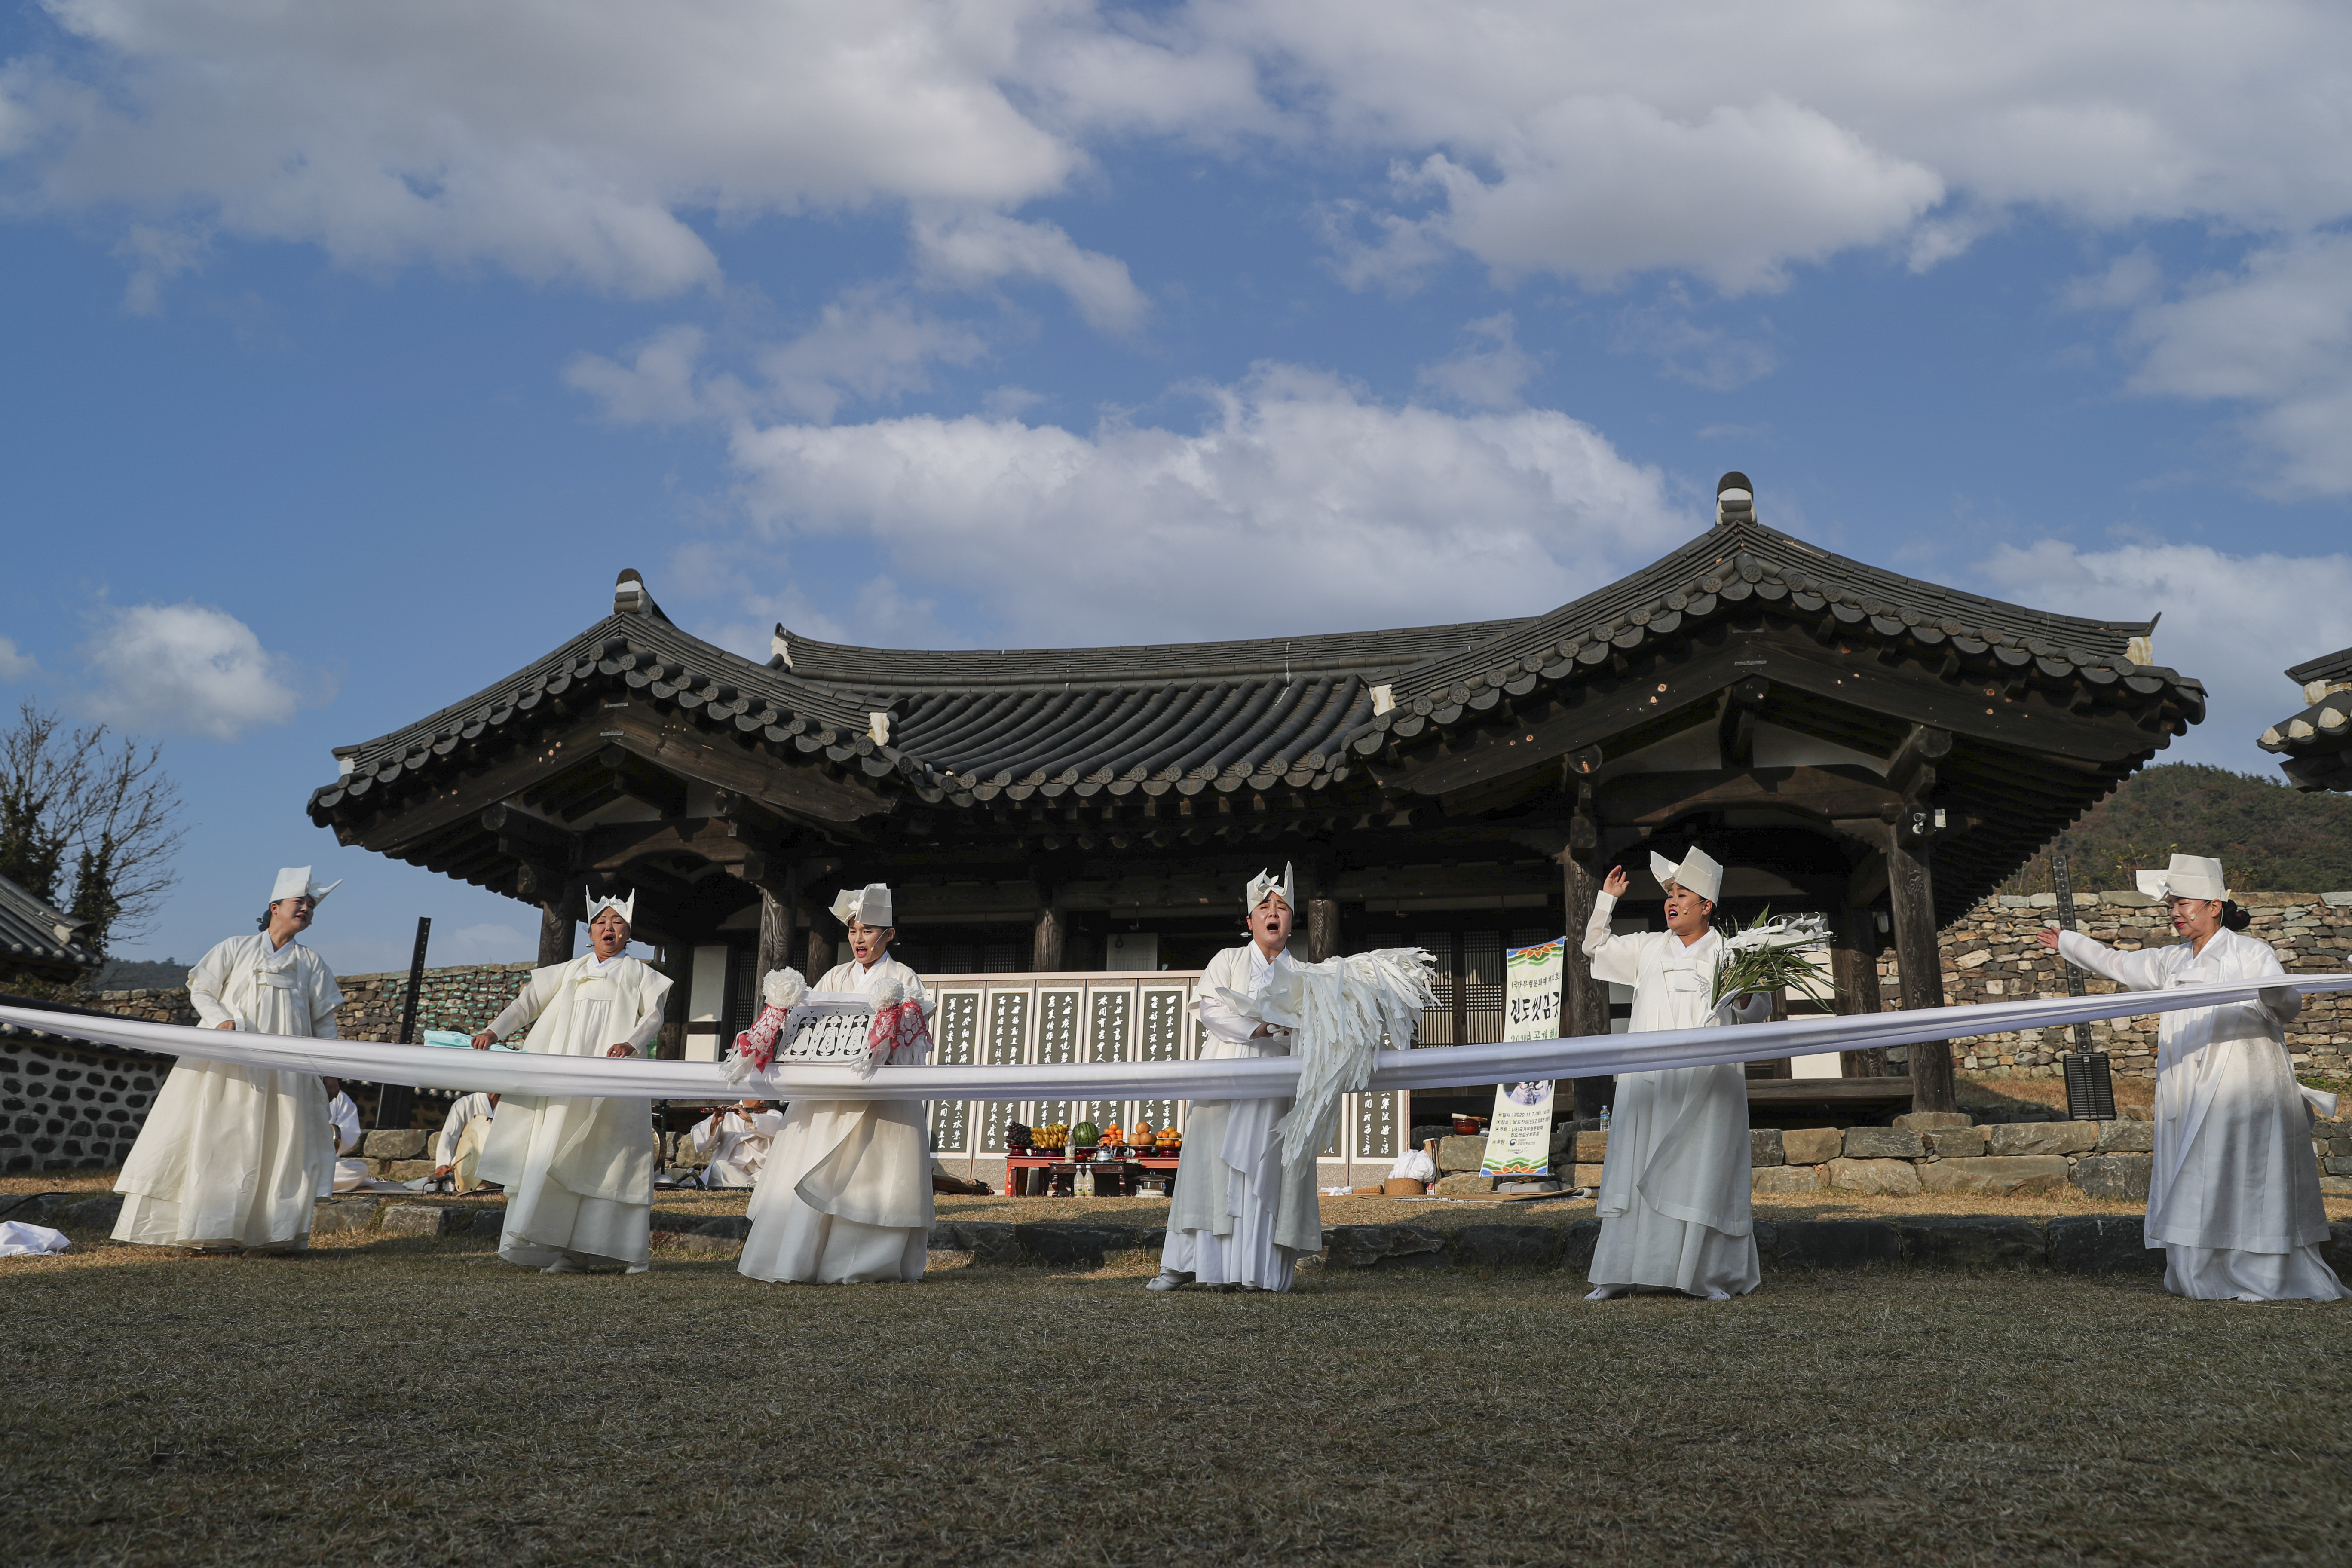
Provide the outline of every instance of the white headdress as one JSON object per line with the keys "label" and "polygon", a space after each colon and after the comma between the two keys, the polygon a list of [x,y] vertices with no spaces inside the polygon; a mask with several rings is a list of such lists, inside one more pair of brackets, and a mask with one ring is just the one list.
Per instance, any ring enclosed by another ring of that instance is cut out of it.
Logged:
{"label": "white headdress", "polygon": [[1245,896],[1245,913],[1253,913],[1271,895],[1278,895],[1287,906],[1296,909],[1294,871],[1291,864],[1286,861],[1282,879],[1277,882],[1269,873],[1263,871],[1250,880]]}
{"label": "white headdress", "polygon": [[593,922],[601,911],[608,908],[618,913],[625,923],[634,926],[635,894],[632,890],[625,898],[609,893],[601,895],[591,893],[586,896],[586,920]]}
{"label": "white headdress", "polygon": [[894,923],[893,898],[887,884],[868,884],[861,889],[846,889],[837,894],[830,910],[845,926],[856,921],[876,930],[892,927]]}
{"label": "white headdress", "polygon": [[312,878],[312,867],[306,867],[279,868],[268,902],[274,903],[285,900],[307,897],[315,904],[321,902],[340,884],[341,879],[320,888]]}
{"label": "white headdress", "polygon": [[1662,886],[1671,881],[1711,902],[1717,901],[1723,871],[1720,864],[1694,846],[1678,866],[1653,850],[1650,857],[1652,872]]}
{"label": "white headdress", "polygon": [[2134,874],[2138,891],[2154,899],[2189,898],[2222,900],[2231,897],[2222,864],[2218,858],[2174,854],[2165,870],[2138,870]]}

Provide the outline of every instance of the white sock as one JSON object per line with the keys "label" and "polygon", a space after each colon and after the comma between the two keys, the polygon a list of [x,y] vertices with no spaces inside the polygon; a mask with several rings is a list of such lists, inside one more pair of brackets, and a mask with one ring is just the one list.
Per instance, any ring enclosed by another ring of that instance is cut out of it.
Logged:
{"label": "white sock", "polygon": [[1590,1301],[1600,1301],[1621,1298],[1630,1292],[1631,1287],[1620,1285],[1603,1285],[1596,1287],[1583,1299]]}

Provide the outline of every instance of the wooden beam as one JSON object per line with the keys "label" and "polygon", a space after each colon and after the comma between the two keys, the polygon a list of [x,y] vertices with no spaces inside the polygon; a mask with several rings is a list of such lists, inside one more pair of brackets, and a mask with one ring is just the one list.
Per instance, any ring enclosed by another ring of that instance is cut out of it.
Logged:
{"label": "wooden beam", "polygon": [[1595,790],[1596,809],[1612,824],[1655,827],[1694,811],[1759,807],[1780,807],[1823,821],[1871,816],[1899,804],[1901,797],[1860,766],[1843,765],[1624,774],[1600,784]]}
{"label": "wooden beam", "polygon": [[1937,763],[1950,754],[1953,747],[1953,736],[1949,731],[1916,723],[1890,759],[1885,777],[1886,787],[1901,797],[1915,797],[1933,791]]}
{"label": "wooden beam", "polygon": [[[1906,1010],[1945,1006],[1929,843],[1916,841],[1898,830],[1888,833],[1887,860],[1890,899],[1902,1004]],[[1948,1042],[1940,1039],[1913,1043],[1907,1049],[1917,1110],[1947,1112],[1957,1109]]]}
{"label": "wooden beam", "polygon": [[[1566,926],[1559,1037],[1600,1036],[1610,1032],[1607,984],[1595,978],[1580,947],[1599,891],[1599,878],[1570,851],[1560,854]],[[1580,1120],[1598,1118],[1601,1108],[1613,1100],[1614,1076],[1602,1075],[1571,1079],[1572,1115]]]}
{"label": "wooden beam", "polygon": [[792,962],[799,918],[799,879],[796,867],[785,867],[776,887],[764,880],[760,883],[761,906],[755,984],[761,984],[772,970],[788,967]]}
{"label": "wooden beam", "polygon": [[1770,695],[1770,682],[1752,675],[1739,680],[1724,691],[1717,728],[1719,757],[1726,769],[1747,769],[1752,764],[1754,734],[1759,710]]}
{"label": "wooden beam", "polygon": [[1033,931],[1033,969],[1037,972],[1056,972],[1062,967],[1068,917],[1064,909],[1055,900],[1053,889],[1041,884],[1037,889],[1038,904]]}
{"label": "wooden beam", "polygon": [[864,783],[831,774],[814,763],[788,760],[711,735],[684,718],[634,704],[627,710],[604,713],[600,738],[677,775],[698,780],[735,793],[788,821],[809,822],[836,829],[895,811],[898,801]]}
{"label": "wooden beam", "polygon": [[[1874,910],[1848,903],[1839,910],[1834,919],[1831,953],[1835,1011],[1842,1015],[1872,1015],[1883,1010],[1876,964],[1877,945]],[[1884,1078],[1887,1071],[1883,1047],[1841,1053],[1841,1072],[1844,1078]]]}

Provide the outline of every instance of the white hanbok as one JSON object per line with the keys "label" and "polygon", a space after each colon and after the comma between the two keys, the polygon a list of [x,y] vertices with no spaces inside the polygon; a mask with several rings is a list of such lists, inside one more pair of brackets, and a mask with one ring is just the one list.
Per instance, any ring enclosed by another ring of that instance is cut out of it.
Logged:
{"label": "white hanbok", "polygon": [[[2294,1079],[2282,1025],[2300,1013],[2303,998],[2291,991],[2274,1005],[2259,1001],[2160,1015],[2153,1160],[2144,1242],[2167,1253],[2166,1288],[2179,1295],[2209,1300],[2336,1300],[2351,1296],[2318,1252],[2330,1237],[2311,1141],[2311,1114]],[[2197,952],[2189,942],[2136,952],[2116,952],[2074,931],[2060,933],[2060,952],[2068,961],[2135,991],[2284,975],[2276,952],[2263,942],[2223,929]]]}
{"label": "white hanbok", "polygon": [[[1193,1102],[1189,1110],[1160,1266],[1163,1273],[1188,1274],[1197,1282],[1285,1292],[1291,1288],[1297,1258],[1322,1249],[1314,1156],[1286,1165],[1276,1128],[1294,1102],[1287,1099]],[[1204,1030],[1202,1059],[1288,1056],[1292,1050],[1288,1031],[1255,1036],[1262,1020],[1234,1007],[1218,994],[1220,988],[1255,998],[1264,994],[1276,969],[1291,965],[1286,951],[1268,961],[1254,942],[1221,952],[1204,967],[1192,1000]]]}
{"label": "white hanbok", "polygon": [[475,1091],[455,1100],[435,1141],[435,1165],[451,1167],[449,1179],[455,1191],[462,1193],[473,1192],[478,1184],[477,1168],[490,1129],[496,1109],[488,1092]]}
{"label": "white hanbok", "polygon": [[[159,1093],[114,1189],[125,1197],[113,1238],[131,1243],[188,1247],[307,1248],[316,1199],[332,1178],[333,1151],[323,1084],[316,1074],[180,1058]],[[189,972],[189,995],[202,1026],[233,1023],[239,1031],[333,1039],[340,993],[323,960],[294,940],[274,949],[265,932],[220,942]]]}
{"label": "white hanbok", "polygon": [[709,1188],[755,1188],[774,1137],[785,1125],[782,1112],[765,1110],[747,1115],[736,1109],[727,1109],[697,1122],[689,1132],[695,1152],[709,1156],[702,1182]]}
{"label": "white hanbok", "polygon": [[[475,1173],[480,1181],[503,1185],[508,1205],[498,1255],[506,1261],[526,1267],[620,1265],[635,1273],[649,1267],[650,1221],[656,1145],[647,1104],[643,1099],[547,1098],[506,1093],[499,1100]],[[500,1040],[530,1023],[526,1052],[603,1058],[614,1044],[627,1043],[645,1055],[657,1039],[671,981],[641,961],[625,954],[601,962],[593,953],[534,971],[522,992],[489,1027]]]}
{"label": "white hanbok", "polygon": [[[1744,1070],[1738,1063],[1619,1073],[1597,1209],[1603,1223],[1589,1277],[1594,1286],[1664,1288],[1703,1297],[1745,1294],[1761,1283],[1751,1215],[1752,1157]],[[1711,930],[1690,945],[1670,931],[1613,934],[1609,926],[1616,899],[1600,894],[1581,944],[1595,979],[1634,988],[1631,1032],[1694,1028],[1716,1023],[1709,1002],[1722,938]]]}
{"label": "white hanbok", "polygon": [[372,1177],[372,1171],[364,1160],[351,1157],[360,1146],[363,1137],[356,1107],[348,1093],[340,1090],[326,1102],[334,1159],[330,1168],[328,1183],[318,1195],[330,1197],[333,1193],[354,1191]]}
{"label": "white hanbok", "polygon": [[[852,1283],[919,1280],[924,1271],[934,1210],[924,1101],[795,1100],[784,1111],[746,1212],[752,1225],[738,1265],[741,1275],[772,1282]],[[866,993],[886,979],[901,985],[906,998],[929,1005],[915,972],[886,954],[869,968],[853,960],[828,972],[812,990],[831,993]],[[887,1066],[919,1065],[918,1060],[894,1054]]]}

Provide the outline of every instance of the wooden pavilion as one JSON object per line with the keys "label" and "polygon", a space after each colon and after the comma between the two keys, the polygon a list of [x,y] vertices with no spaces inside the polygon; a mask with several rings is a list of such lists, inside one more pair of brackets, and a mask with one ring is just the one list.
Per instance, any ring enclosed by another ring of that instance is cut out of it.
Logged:
{"label": "wooden pavilion", "polygon": [[[1905,1005],[1942,1005],[1936,932],[2204,712],[2200,684],[2147,661],[2148,628],[2037,611],[1911,579],[1831,553],[1757,521],[1746,478],[1721,482],[1716,526],[1646,568],[1544,616],[1376,632],[1151,647],[1006,651],[902,651],[826,645],[778,628],[764,665],[701,641],[665,617],[635,571],[622,574],[610,614],[532,665],[391,734],[337,751],[342,775],[312,795],[310,816],[341,839],[526,900],[543,910],[542,962],[570,957],[583,883],[633,885],[641,932],[682,975],[672,1051],[747,1020],[757,974],[793,957],[816,973],[830,961],[834,891],[876,879],[895,885],[903,948],[919,970],[1188,969],[1238,937],[1237,889],[1258,868],[1297,863],[1309,956],[1411,939],[1441,955],[1446,1005],[1430,1021],[1433,1042],[1500,1038],[1503,947],[1582,930],[1599,877],[1621,858],[1648,889],[1644,848],[1702,845],[1728,866],[1727,913],[1769,904],[1828,911],[1845,1007],[1875,1010],[1881,932],[1896,945]],[[1607,1030],[1610,998],[1571,963],[1563,1033]],[[1923,1109],[1951,1105],[1948,1054],[1914,1051],[1911,1088]]]}
{"label": "wooden pavilion", "polygon": [[2282,767],[2291,783],[2304,791],[2352,791],[2352,647],[2288,668],[2285,676],[2300,687],[2305,706],[2301,711],[2266,729],[2257,742],[2263,749],[2282,757]]}

